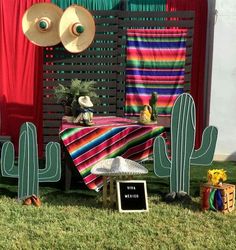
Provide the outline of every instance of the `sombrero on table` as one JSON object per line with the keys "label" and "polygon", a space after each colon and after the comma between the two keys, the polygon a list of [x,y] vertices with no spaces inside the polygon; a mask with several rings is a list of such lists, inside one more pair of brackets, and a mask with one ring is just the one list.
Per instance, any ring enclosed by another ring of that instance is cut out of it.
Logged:
{"label": "sombrero on table", "polygon": [[64,11],[56,5],[52,3],[35,3],[31,7],[27,9],[23,16],[22,21],[22,26],[23,32],[28,39],[33,43],[39,46],[43,46],[43,47],[56,45],[56,44],[60,43],[60,39],[58,31],[59,27],[59,22],[61,17]]}
{"label": "sombrero on table", "polygon": [[61,41],[65,48],[70,52],[74,53],[78,53],[83,51],[89,47],[93,40],[95,35],[95,23],[93,17],[88,10],[81,6],[77,5],[70,5],[64,12],[61,18],[59,26],[59,33]]}
{"label": "sombrero on table", "polygon": [[128,175],[133,175],[146,174],[149,172],[148,171],[145,167],[138,163],[134,161],[118,156],[119,157],[108,159],[106,159],[99,162],[91,169],[91,173],[97,175],[109,176]]}
{"label": "sombrero on table", "polygon": [[80,96],[78,99],[79,104],[84,107],[91,108],[89,107],[93,107],[93,103],[91,101],[89,96]]}

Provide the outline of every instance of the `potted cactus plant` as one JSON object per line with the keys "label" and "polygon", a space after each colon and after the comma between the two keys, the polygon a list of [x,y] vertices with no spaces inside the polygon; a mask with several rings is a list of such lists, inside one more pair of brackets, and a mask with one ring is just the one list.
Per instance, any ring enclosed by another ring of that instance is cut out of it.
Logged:
{"label": "potted cactus plant", "polygon": [[96,102],[98,98],[98,96],[95,91],[97,89],[95,88],[96,82],[94,81],[85,81],[77,79],[73,79],[71,80],[71,84],[69,87],[65,86],[64,85],[59,83],[57,87],[54,90],[54,94],[57,100],[57,102],[63,105],[65,111],[65,115],[73,116],[77,116],[76,112],[78,104],[78,98],[81,96],[88,96],[94,101],[92,102]]}

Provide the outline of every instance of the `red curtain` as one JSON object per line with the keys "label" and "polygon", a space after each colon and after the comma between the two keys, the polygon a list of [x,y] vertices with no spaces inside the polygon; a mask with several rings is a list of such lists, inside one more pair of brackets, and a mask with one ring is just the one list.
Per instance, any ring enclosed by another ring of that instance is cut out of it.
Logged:
{"label": "red curtain", "polygon": [[10,135],[17,152],[18,146],[19,130],[22,123],[28,121],[32,122],[36,125],[38,133],[39,153],[42,156],[42,82],[43,52],[43,48],[33,45],[24,35],[22,31],[22,18],[24,13],[32,4],[40,2],[49,2],[49,0],[0,0],[0,112],[1,116],[0,125],[0,135]]}
{"label": "red curtain", "polygon": [[167,0],[167,10],[172,11],[191,10],[195,11],[195,15],[194,38],[193,44],[192,67],[191,92],[196,104],[197,133],[196,138],[196,147],[200,147],[202,132],[204,128],[204,84],[205,64],[206,42],[207,23],[207,19],[208,7],[207,0]]}

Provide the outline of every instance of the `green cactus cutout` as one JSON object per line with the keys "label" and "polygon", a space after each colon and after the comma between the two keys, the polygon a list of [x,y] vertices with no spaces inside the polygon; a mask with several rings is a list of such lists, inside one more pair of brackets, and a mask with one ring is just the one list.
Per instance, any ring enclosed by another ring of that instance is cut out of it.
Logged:
{"label": "green cactus cutout", "polygon": [[157,100],[158,102],[158,93],[156,92],[152,92],[152,93],[151,97],[149,101],[149,105],[150,105],[152,109],[151,116],[151,120],[153,121],[157,121],[158,115]]}
{"label": "green cactus cutout", "polygon": [[46,165],[44,169],[39,169],[37,139],[36,128],[34,124],[29,122],[27,122],[22,125],[20,130],[19,145],[19,151],[18,166],[14,164],[14,148],[13,143],[9,141],[4,143],[2,148],[1,157],[1,166],[2,176],[9,177],[18,178],[18,199],[22,200],[33,195],[39,196],[39,182],[55,182],[60,180],[61,174],[61,153],[60,144],[56,142],[49,142],[46,146]]}
{"label": "green cactus cutout", "polygon": [[162,177],[170,177],[170,192],[178,192],[183,191],[189,194],[190,184],[190,164],[201,165],[210,165],[212,162],[214,154],[218,132],[217,128],[213,126],[208,127],[203,131],[201,147],[197,150],[194,150],[195,140],[195,127],[196,119],[195,104],[193,99],[190,94],[184,93],[179,96],[175,102],[172,112],[171,123],[171,161],[167,155],[167,150],[164,138],[160,135],[155,139],[153,152],[154,160],[154,171],[157,176]]}

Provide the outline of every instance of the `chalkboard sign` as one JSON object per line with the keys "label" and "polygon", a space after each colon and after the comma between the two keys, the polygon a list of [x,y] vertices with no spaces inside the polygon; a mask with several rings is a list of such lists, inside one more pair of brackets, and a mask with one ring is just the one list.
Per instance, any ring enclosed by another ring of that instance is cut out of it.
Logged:
{"label": "chalkboard sign", "polygon": [[133,181],[128,180],[130,181],[117,181],[117,192],[118,204],[118,208],[120,212],[143,212],[148,211],[147,192],[146,185],[146,181],[137,180]]}

